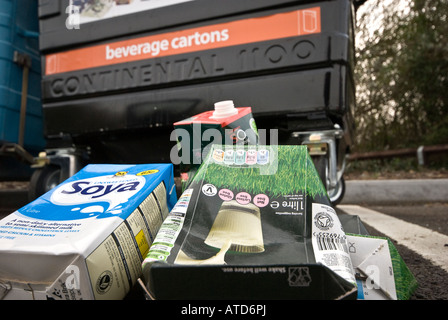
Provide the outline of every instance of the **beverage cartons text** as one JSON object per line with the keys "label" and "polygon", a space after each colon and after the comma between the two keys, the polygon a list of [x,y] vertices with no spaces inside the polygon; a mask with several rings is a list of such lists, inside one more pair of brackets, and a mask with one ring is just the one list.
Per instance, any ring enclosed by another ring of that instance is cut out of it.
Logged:
{"label": "beverage cartons text", "polygon": [[177,201],[172,164],[124,165],[104,164],[100,165],[90,164],[72,177],[34,201],[12,213],[0,221],[0,282],[6,284],[4,292],[0,292],[0,299],[123,299],[141,275],[141,262],[146,255],[163,221]]}

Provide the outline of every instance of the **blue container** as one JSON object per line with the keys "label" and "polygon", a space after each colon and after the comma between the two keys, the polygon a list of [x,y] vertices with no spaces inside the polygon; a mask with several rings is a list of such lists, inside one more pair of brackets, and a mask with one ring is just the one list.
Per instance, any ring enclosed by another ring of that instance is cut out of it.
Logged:
{"label": "blue container", "polygon": [[33,154],[41,150],[45,147],[43,128],[41,97],[41,65],[39,49],[39,42],[38,5],[36,0],[0,0],[0,145],[7,142],[19,143],[20,114],[22,91],[23,67],[14,61],[15,52],[29,56],[31,60],[31,65],[29,70],[24,141],[24,149]]}

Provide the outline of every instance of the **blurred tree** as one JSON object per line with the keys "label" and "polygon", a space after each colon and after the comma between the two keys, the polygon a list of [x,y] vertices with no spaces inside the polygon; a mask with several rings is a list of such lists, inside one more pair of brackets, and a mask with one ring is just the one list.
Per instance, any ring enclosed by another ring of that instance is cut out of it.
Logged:
{"label": "blurred tree", "polygon": [[357,12],[357,65],[355,72],[357,87],[357,110],[355,115],[357,127],[357,139],[355,148],[358,152],[448,143],[448,20],[448,0],[368,0]]}

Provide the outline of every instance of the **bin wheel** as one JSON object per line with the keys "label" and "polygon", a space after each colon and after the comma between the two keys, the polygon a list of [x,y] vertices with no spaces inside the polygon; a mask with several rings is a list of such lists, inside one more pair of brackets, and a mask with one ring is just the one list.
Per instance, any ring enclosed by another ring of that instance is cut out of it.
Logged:
{"label": "bin wheel", "polygon": [[342,200],[345,194],[345,181],[343,177],[341,177],[337,183],[336,187],[328,191],[328,195],[332,204],[335,205],[339,204]]}
{"label": "bin wheel", "polygon": [[313,162],[315,166],[317,172],[320,177],[323,184],[327,191],[330,201],[332,205],[336,205],[340,203],[345,193],[345,181],[343,177],[338,180],[337,185],[333,188],[329,190],[328,185],[329,185],[328,180],[328,156],[316,156],[312,158]]}
{"label": "bin wheel", "polygon": [[36,169],[32,175],[30,181],[29,190],[28,195],[29,201],[33,201],[40,196],[49,191],[60,183],[60,177],[61,171],[60,167],[53,165],[49,165],[42,168]]}

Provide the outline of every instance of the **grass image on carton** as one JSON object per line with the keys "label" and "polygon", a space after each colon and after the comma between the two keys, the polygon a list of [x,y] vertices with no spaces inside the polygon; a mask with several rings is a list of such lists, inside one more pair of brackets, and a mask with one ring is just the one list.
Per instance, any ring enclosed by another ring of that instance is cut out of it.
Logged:
{"label": "grass image on carton", "polygon": [[177,200],[172,164],[149,164],[147,165],[89,165],[58,186],[34,201],[0,220],[0,282],[8,285],[0,293],[0,299],[123,299],[141,275],[141,263],[148,251],[163,221]]}
{"label": "grass image on carton", "polygon": [[[228,170],[229,167],[222,164],[218,161],[210,161],[213,157],[209,158],[209,162],[204,166],[204,170],[199,171],[194,180],[197,182],[202,179],[207,175],[207,182],[216,186],[223,188],[234,188],[243,190],[255,194],[268,192],[272,196],[276,196],[296,192],[305,192],[312,197],[319,196],[326,197],[326,191],[319,177],[316,173],[312,162],[304,147],[288,146],[268,146],[271,154],[269,166],[260,165],[246,166],[241,166],[242,170]],[[243,151],[241,147],[235,147],[235,153],[240,150]],[[259,153],[265,151],[264,147],[259,147]],[[231,149],[226,146],[222,146],[222,150]],[[247,150],[255,149],[251,147],[246,147]],[[214,174],[206,174],[211,171]],[[220,149],[215,147],[215,151]],[[234,164],[239,163],[236,160]],[[274,152],[277,156],[273,156]]]}

